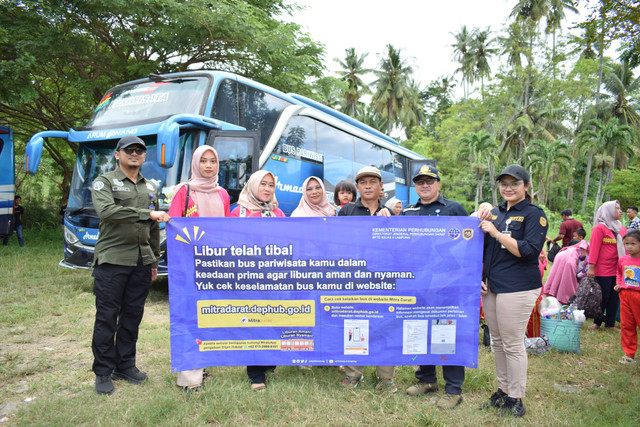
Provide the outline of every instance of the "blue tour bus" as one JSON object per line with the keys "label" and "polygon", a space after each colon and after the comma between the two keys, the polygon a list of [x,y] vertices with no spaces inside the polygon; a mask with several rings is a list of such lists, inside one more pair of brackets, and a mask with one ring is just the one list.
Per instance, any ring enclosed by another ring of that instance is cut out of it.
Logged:
{"label": "blue tour bus", "polygon": [[[341,113],[296,94],[287,94],[235,74],[218,71],[192,71],[165,75],[150,75],[146,78],[119,85],[106,92],[86,126],[65,131],[44,131],[33,136],[26,147],[25,156],[26,171],[36,173],[42,155],[43,137],[65,138],[79,144],[64,221],[64,258],[59,265],[74,268],[91,268],[93,249],[98,237],[98,218],[92,204],[90,189],[92,181],[99,175],[116,167],[113,151],[117,142],[123,136],[133,134],[143,139],[148,148],[146,160],[141,171],[144,176],[155,181],[161,193],[161,208],[167,209],[174,186],[189,179],[191,158],[194,149],[203,144],[212,145],[218,153],[220,165],[219,182],[229,193],[233,204],[251,173],[260,169],[270,170],[277,178],[276,195],[282,210],[288,215],[296,208],[302,193],[301,184],[310,175],[322,178],[331,201],[336,183],[344,179],[352,180],[361,166],[372,165],[378,167],[383,175],[385,198],[396,197],[405,203],[417,200],[410,176],[423,164],[432,162],[398,145],[393,139]],[[162,257],[158,273],[166,274],[165,236],[162,229]]]}
{"label": "blue tour bus", "polygon": [[10,128],[4,126],[0,126],[0,238],[13,234],[13,210],[15,191],[15,170],[14,155],[13,134]]}

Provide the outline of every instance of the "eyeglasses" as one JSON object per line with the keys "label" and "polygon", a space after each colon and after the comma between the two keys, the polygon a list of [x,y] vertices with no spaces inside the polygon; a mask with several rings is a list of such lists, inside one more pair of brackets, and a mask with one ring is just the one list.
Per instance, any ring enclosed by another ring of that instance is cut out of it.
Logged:
{"label": "eyeglasses", "polygon": [[434,184],[437,180],[436,178],[427,178],[425,179],[421,179],[415,182],[415,185],[418,186],[430,185]]}
{"label": "eyeglasses", "polygon": [[499,182],[500,188],[505,189],[509,188],[512,189],[516,189],[524,182],[522,181],[504,182],[500,181],[502,182]]}
{"label": "eyeglasses", "polygon": [[131,147],[127,147],[122,149],[125,153],[129,155],[131,154],[135,151],[136,154],[141,155],[145,153],[147,149],[140,147],[135,148]]}

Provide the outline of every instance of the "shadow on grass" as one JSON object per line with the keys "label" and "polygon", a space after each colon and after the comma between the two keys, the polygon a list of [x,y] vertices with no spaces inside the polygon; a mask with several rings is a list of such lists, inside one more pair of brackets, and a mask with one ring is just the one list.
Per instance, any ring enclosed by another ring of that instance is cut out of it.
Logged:
{"label": "shadow on grass", "polygon": [[168,302],[169,298],[168,284],[168,280],[167,276],[161,276],[153,282],[152,286],[151,291],[148,297],[148,301],[157,302]]}

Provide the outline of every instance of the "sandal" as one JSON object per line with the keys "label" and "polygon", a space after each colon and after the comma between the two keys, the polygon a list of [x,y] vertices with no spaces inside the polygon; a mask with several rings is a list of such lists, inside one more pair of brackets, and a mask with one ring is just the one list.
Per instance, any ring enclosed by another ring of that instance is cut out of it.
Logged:
{"label": "sandal", "polygon": [[203,388],[202,384],[196,384],[198,385],[185,386],[183,387],[183,391],[188,394],[194,393],[203,390]]}
{"label": "sandal", "polygon": [[359,384],[361,378],[352,378],[346,375],[341,384],[347,388],[352,389],[356,388]]}
{"label": "sandal", "polygon": [[589,329],[594,330],[598,330],[600,327],[600,325],[594,324],[593,324],[589,326]]}
{"label": "sandal", "polygon": [[251,384],[251,389],[256,392],[265,392],[266,390],[266,385],[263,383],[259,383],[255,384]]}

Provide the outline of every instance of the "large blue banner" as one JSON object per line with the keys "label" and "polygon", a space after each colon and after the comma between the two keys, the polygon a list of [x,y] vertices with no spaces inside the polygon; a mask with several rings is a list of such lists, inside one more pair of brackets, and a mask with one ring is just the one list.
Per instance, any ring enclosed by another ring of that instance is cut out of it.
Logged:
{"label": "large blue banner", "polygon": [[167,227],[169,278],[172,370],[177,371],[213,366],[236,365],[419,365],[424,364],[477,366],[478,337],[483,234],[476,217],[376,217],[288,218],[173,218]]}

